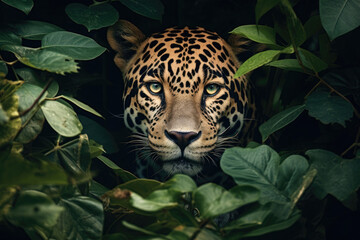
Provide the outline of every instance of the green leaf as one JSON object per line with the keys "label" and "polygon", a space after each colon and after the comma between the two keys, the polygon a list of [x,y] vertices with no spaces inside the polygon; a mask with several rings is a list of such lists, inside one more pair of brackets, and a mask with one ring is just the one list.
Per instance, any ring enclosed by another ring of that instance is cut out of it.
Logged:
{"label": "green leaf", "polygon": [[313,36],[314,36],[321,31],[322,27],[320,17],[319,15],[314,15],[309,18],[304,25],[304,29],[306,34],[307,39]]}
{"label": "green leaf", "polygon": [[0,0],[3,2],[9,5],[22,11],[26,14],[30,14],[29,13],[33,7],[34,3],[33,0]]}
{"label": "green leaf", "polygon": [[119,1],[124,5],[134,12],[146,17],[157,20],[161,20],[164,12],[164,7],[161,1],[159,0],[117,0]]}
{"label": "green leaf", "polygon": [[360,5],[359,1],[355,0],[320,0],[319,5],[320,15],[322,24],[324,28],[328,34],[331,40],[333,40],[338,37],[356,28],[360,25],[360,17],[358,13],[360,12]]}
{"label": "green leaf", "polygon": [[282,11],[283,11],[286,16],[286,18],[287,28],[290,36],[291,42],[291,44],[295,47],[297,47],[304,43],[306,39],[306,34],[303,26],[300,20],[297,16],[292,7],[292,6],[288,0],[281,0]]}
{"label": "green leaf", "polygon": [[255,8],[256,23],[258,23],[260,18],[266,13],[277,5],[278,5],[281,0],[257,0],[257,2]]}
{"label": "green leaf", "polygon": [[12,141],[20,129],[21,127],[21,120],[19,116],[18,109],[19,99],[18,101],[18,96],[13,93],[21,86],[22,82],[20,81],[11,81],[0,79],[0,104],[2,111],[2,119],[3,123],[0,126],[0,147]]}
{"label": "green leaf", "polygon": [[201,186],[193,192],[193,200],[196,206],[200,212],[200,216],[205,219],[213,218],[217,216],[234,210],[240,207],[253,202],[257,201],[259,198],[259,191],[255,188],[248,186],[237,186],[228,191],[222,187],[218,185],[212,183],[208,183]]}
{"label": "green leaf", "polygon": [[235,74],[234,78],[237,78],[249,72],[266,64],[270,62],[279,55],[283,51],[279,50],[268,50],[261,52],[254,55],[245,61],[239,68]]}
{"label": "green leaf", "polygon": [[0,46],[5,45],[21,45],[21,38],[8,29],[0,29]]}
{"label": "green leaf", "polygon": [[47,100],[40,106],[43,112],[47,121],[54,130],[59,134],[66,137],[73,137],[80,134],[82,130],[82,126],[75,112],[70,108],[60,102],[56,101]]}
{"label": "green leaf", "polygon": [[73,196],[73,197],[62,199],[57,204],[65,209],[61,215],[58,222],[49,238],[54,239],[84,240],[94,240],[101,239],[103,229],[104,219],[104,213],[103,206],[101,202],[92,198],[85,196]]}
{"label": "green leaf", "polygon": [[59,217],[62,211],[64,210],[63,207],[58,206],[45,194],[41,192],[33,190],[26,190],[21,192],[14,205],[6,215],[6,218],[13,224],[20,227],[25,228],[41,228],[49,230],[56,224]]}
{"label": "green leaf", "polygon": [[8,70],[7,66],[5,62],[0,60],[0,79],[3,78],[5,78],[6,74],[7,76]]}
{"label": "green leaf", "polygon": [[95,115],[99,117],[103,118],[103,116],[95,110],[89,106],[76,99],[69,96],[63,95],[58,96],[61,98],[63,98],[71,102],[82,109]]}
{"label": "green leaf", "polygon": [[353,159],[343,159],[339,156],[331,152],[325,150],[319,149],[315,149],[313,150],[309,150],[305,153],[310,157],[311,167],[316,168],[318,173],[312,186],[312,191],[318,198],[322,199],[328,194],[332,195],[342,202],[348,199],[351,195],[357,191],[360,186],[360,160],[358,157]]}
{"label": "green leaf", "polygon": [[196,188],[197,187],[196,184],[192,178],[186,175],[180,174],[176,174],[169,180],[164,183],[160,188],[163,189],[171,189],[172,191],[176,191],[181,193],[185,193],[194,191]]}
{"label": "green leaf", "polygon": [[236,28],[229,33],[231,33],[240,35],[245,37],[251,40],[259,43],[276,45],[275,34],[275,32],[273,28],[267,26],[259,25],[243,25]]}
{"label": "green leaf", "polygon": [[353,108],[351,104],[339,96],[335,95],[331,95],[330,93],[323,91],[317,91],[309,95],[305,102],[306,108],[311,116],[319,120],[325,124],[334,123],[338,123],[345,127],[345,121],[349,120],[353,115]]}
{"label": "green leaf", "polygon": [[2,105],[0,102],[0,125],[3,125],[7,123],[10,119],[7,115],[7,113],[3,110]]}
{"label": "green leaf", "polygon": [[56,32],[50,33],[44,36],[42,40],[42,49],[44,49],[66,55],[73,59],[80,60],[90,60],[95,58],[101,55],[105,50],[105,48],[99,45],[92,39],[85,36],[70,32],[63,31]]}
{"label": "green leaf", "polygon": [[[38,185],[51,184],[68,184],[67,176],[61,167],[56,164],[40,160],[36,161],[38,162],[29,161],[23,158],[21,154],[13,152],[9,155],[0,160],[0,185],[33,185],[40,184]],[[21,177],[18,176],[21,171]]]}
{"label": "green leaf", "polygon": [[[16,137],[16,141],[23,143],[28,143],[33,140],[39,135],[42,130],[44,122],[45,122],[45,118],[42,112],[39,108],[39,103],[34,105],[32,110],[31,110],[25,115],[21,116],[22,128],[20,132]],[[26,110],[32,106],[35,101],[40,95],[43,89],[33,84],[25,83],[17,90],[16,94],[19,96],[19,111],[22,112]],[[45,93],[43,97],[43,98],[47,95]]]}
{"label": "green leaf", "polygon": [[283,59],[275,61],[274,61],[267,64],[265,65],[268,66],[276,67],[278,68],[291,71],[304,72],[303,68],[300,65],[297,59]]}
{"label": "green leaf", "polygon": [[26,20],[27,21],[21,21],[15,24],[14,24],[9,25],[14,29],[14,33],[15,33],[22,38],[32,40],[40,40],[47,34],[58,31],[63,31],[63,29],[55,25],[46,22]]}
{"label": "green leaf", "polygon": [[281,129],[286,126],[292,122],[304,111],[305,107],[305,105],[297,105],[299,106],[294,106],[287,109],[279,113],[278,113],[272,117],[267,121],[259,126],[259,130],[262,136],[262,140],[263,142],[273,133]]}
{"label": "green leaf", "polygon": [[116,174],[118,176],[125,182],[127,182],[134,179],[137,179],[137,177],[131,173],[125,170],[124,170],[118,166],[109,159],[104,156],[98,156],[97,158],[101,161],[107,166],[113,170]]}
{"label": "green leaf", "polygon": [[[151,194],[161,193],[161,195],[159,196],[154,197],[154,195],[148,195],[154,199],[150,199],[144,198],[137,194],[133,192],[132,191],[131,196],[129,202],[132,207],[149,213],[157,212],[164,209],[172,208],[178,206],[178,203],[170,200],[173,200],[171,195],[166,190],[164,191],[156,191]],[[161,201],[158,200],[163,200]]]}
{"label": "green leaf", "polygon": [[90,31],[95,29],[99,29],[105,27],[113,25],[119,18],[119,15],[116,9],[109,4],[105,3],[95,5],[87,6],[83,4],[77,3],[71,3],[65,7],[65,12],[75,23],[83,25]]}
{"label": "green leaf", "polygon": [[152,179],[146,179],[136,178],[138,179],[131,180],[125,183],[119,185],[113,190],[117,191],[117,189],[124,189],[129,190],[138,194],[142,197],[145,198],[151,194],[151,193],[157,189],[162,186],[163,183],[160,182]]}
{"label": "green leaf", "polygon": [[1,49],[14,53],[18,60],[24,64],[33,68],[61,74],[69,73],[73,72],[77,72],[78,68],[77,63],[70,57],[66,55],[59,53],[39,48],[35,49],[21,46],[9,45],[4,45]]}
{"label": "green leaf", "polygon": [[322,60],[318,57],[312,53],[304,49],[300,48],[298,49],[300,57],[304,66],[316,72],[320,72],[328,68],[328,65]]}

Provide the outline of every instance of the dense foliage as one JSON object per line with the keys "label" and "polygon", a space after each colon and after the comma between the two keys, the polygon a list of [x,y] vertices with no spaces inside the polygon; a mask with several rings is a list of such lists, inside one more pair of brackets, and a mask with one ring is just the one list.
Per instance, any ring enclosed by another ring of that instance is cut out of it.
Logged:
{"label": "dense foliage", "polygon": [[[198,186],[190,177],[179,174],[164,182],[148,179],[140,179],[122,167],[132,162],[131,155],[116,146],[114,138],[128,141],[121,136],[128,134],[122,127],[115,128],[101,116],[112,119],[111,107],[97,104],[96,99],[115,102],[112,106],[119,106],[121,83],[106,95],[99,97],[109,82],[111,69],[103,65],[113,65],[110,54],[106,50],[105,29],[124,16],[137,17],[150,25],[161,21],[178,22],[171,16],[176,9],[179,24],[187,23],[186,18],[191,18],[191,7],[204,3],[208,9],[227,4],[238,6],[234,1],[193,1],[123,0],[51,3],[29,0],[1,0],[0,7],[3,23],[0,27],[0,236],[26,237],[32,239],[239,239],[247,238],[276,239],[322,239],[359,237],[355,222],[360,219],[358,208],[358,189],[360,185],[360,74],[357,43],[360,21],[360,5],[358,0],[321,0],[314,5],[301,1],[277,0],[238,1],[248,8],[243,13],[252,11],[245,23],[251,24],[235,27],[231,32],[266,46],[265,50],[248,57],[237,71],[236,76],[251,73],[251,79],[256,86],[262,111],[269,119],[259,126],[262,142],[249,144],[246,148],[236,147],[226,150],[220,161],[222,170],[233,178],[237,185],[230,189],[211,183]],[[240,15],[222,16],[219,10],[219,16],[210,16],[216,20],[220,18],[241,19]],[[82,92],[88,85],[95,85],[94,90]],[[266,145],[270,137],[272,147]],[[99,112],[90,106],[93,102]],[[349,46],[340,45],[347,41]],[[231,221],[225,219],[232,215]]]}

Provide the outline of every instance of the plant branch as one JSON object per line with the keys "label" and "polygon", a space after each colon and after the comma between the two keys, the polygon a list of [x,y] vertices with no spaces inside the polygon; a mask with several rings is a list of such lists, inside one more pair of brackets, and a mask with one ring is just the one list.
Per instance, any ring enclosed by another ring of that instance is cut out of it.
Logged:
{"label": "plant branch", "polygon": [[199,234],[205,227],[209,222],[208,218],[207,220],[203,221],[200,225],[198,229],[193,233],[189,240],[195,240],[196,238]]}

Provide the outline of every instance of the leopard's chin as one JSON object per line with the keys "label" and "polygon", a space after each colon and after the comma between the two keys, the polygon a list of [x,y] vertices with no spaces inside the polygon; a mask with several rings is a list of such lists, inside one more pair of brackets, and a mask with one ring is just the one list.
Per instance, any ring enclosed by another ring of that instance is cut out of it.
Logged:
{"label": "leopard's chin", "polygon": [[162,165],[163,170],[169,174],[173,175],[176,174],[185,174],[189,176],[193,176],[199,173],[203,168],[202,164],[199,162],[195,161],[185,158],[179,158],[177,159],[163,162],[163,167]]}

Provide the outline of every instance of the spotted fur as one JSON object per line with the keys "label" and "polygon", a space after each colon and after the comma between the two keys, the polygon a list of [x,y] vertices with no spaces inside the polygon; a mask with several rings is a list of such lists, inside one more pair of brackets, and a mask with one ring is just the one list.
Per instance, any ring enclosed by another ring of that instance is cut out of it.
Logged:
{"label": "spotted fur", "polygon": [[[114,61],[123,73],[125,88],[123,97],[124,101],[124,118],[126,126],[137,134],[141,147],[138,151],[141,161],[156,165],[168,175],[183,173],[191,176],[197,175],[207,166],[217,164],[220,156],[224,149],[240,142],[244,144],[252,133],[249,129],[253,127],[255,116],[255,104],[250,84],[245,76],[237,78],[233,77],[240,64],[234,53],[238,50],[233,48],[217,34],[198,27],[170,28],[146,38],[136,27],[127,21],[122,20],[108,30],[108,40],[112,48],[117,52]],[[207,89],[218,89],[214,94],[208,94]],[[153,87],[157,91],[161,88],[160,92],[151,91]]]}

